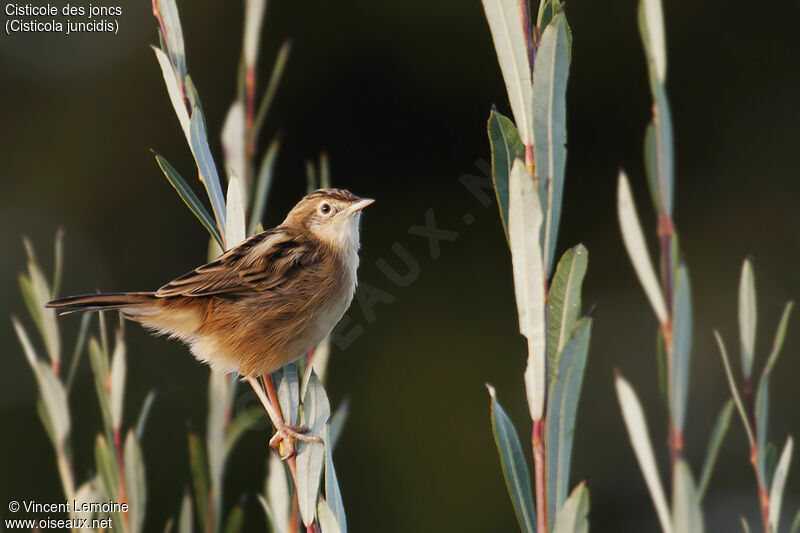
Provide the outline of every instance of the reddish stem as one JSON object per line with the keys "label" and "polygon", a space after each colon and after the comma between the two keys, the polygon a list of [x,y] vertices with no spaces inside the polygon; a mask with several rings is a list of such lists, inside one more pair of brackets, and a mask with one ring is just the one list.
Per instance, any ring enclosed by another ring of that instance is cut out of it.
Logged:
{"label": "reddish stem", "polygon": [[547,512],[545,458],[544,427],[543,419],[533,420],[532,442],[535,476],[535,492],[537,519],[537,531],[541,533],[547,533]]}
{"label": "reddish stem", "polygon": [[762,523],[765,533],[769,533],[769,514],[770,502],[769,495],[764,484],[764,480],[761,475],[758,464],[758,449],[756,444],[752,444],[750,452],[750,461],[753,467],[758,487],[759,501],[760,510],[761,510]]}

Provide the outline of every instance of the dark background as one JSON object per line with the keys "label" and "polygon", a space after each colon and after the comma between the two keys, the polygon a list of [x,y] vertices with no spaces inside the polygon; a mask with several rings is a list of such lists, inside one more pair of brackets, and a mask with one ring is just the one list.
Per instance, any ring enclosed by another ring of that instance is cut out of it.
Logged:
{"label": "dark background", "polygon": [[[458,183],[463,174],[480,174],[475,161],[490,157],[485,124],[491,104],[511,114],[480,1],[275,2],[268,7],[260,70],[266,73],[283,38],[294,40],[290,60],[262,141],[280,132],[283,143],[265,225],[276,225],[305,190],[304,162],[328,151],[335,184],[379,201],[367,211],[363,226],[361,280],[392,295],[393,304],[376,303],[372,324],[356,303],[349,314],[365,331],[347,350],[334,350],[327,387],[334,403],[350,398],[351,414],[335,457],[351,531],[511,531],[517,528],[490,431],[485,381],[493,384],[526,443],[530,430],[523,390],[524,342],[518,331],[508,250],[494,205],[485,208]],[[149,290],[203,262],[208,237],[163,178],[148,149],[158,149],[189,179],[194,167],[149,44],[158,40],[149,2],[124,2],[119,36],[3,35],[0,39],[0,136],[0,245],[5,257],[0,268],[2,370],[0,374],[0,516],[9,500],[58,501],[62,496],[50,444],[35,414],[36,385],[6,317],[25,312],[15,276],[26,265],[20,236],[31,236],[47,272],[51,272],[53,234],[60,224],[67,232],[63,294],[104,290]],[[799,196],[800,49],[796,42],[800,12],[796,1],[762,5],[740,2],[667,2],[668,85],[675,128],[677,182],[675,217],[692,280],[695,318],[694,358],[686,437],[688,458],[698,474],[713,419],[728,394],[711,330],[719,327],[738,365],[736,309],[738,276],[743,258],[754,256],[759,302],[758,361],[763,364],[784,301],[800,296],[800,222],[796,207]],[[616,175],[621,166],[629,172],[643,223],[649,231],[655,225],[642,170],[643,135],[650,113],[650,96],[636,22],[636,2],[574,1],[566,7],[575,40],[568,96],[568,167],[558,253],[581,241],[591,252],[583,303],[596,317],[574,447],[573,479],[589,481],[593,531],[640,531],[657,529],[656,517],[625,433],[613,388],[614,368],[629,378],[643,401],[662,467],[666,465],[665,415],[658,398],[654,352],[656,322],[622,247],[615,211]],[[178,343],[153,338],[130,325],[126,424],[131,424],[148,389],[159,394],[143,444],[149,484],[148,530],[159,530],[178,510],[183,486],[189,482],[186,427],[204,429],[207,373]],[[233,97],[241,39],[242,2],[180,1],[189,68],[202,99],[218,164],[222,161],[217,134]],[[757,526],[757,497],[741,422],[735,417],[705,504],[709,531],[732,530],[743,513]],[[800,342],[794,316],[772,385],[770,437],[779,445],[800,427],[795,408]],[[71,402],[78,481],[85,478],[93,464],[92,441],[100,423],[88,362],[84,360]],[[246,434],[227,472],[226,502],[259,490],[263,482],[267,433]],[[380,257],[401,268],[390,246],[399,241],[420,264],[419,278],[407,288],[395,287],[374,265]],[[460,232],[456,241],[443,243],[440,258],[431,259],[425,239],[407,233],[432,207],[438,226]],[[263,514],[252,496],[248,502],[247,530],[263,529]],[[799,481],[794,467],[789,478],[787,513],[796,509]],[[71,347],[79,320],[68,316],[61,321],[66,345]],[[469,211],[476,219],[468,228],[461,219]]]}

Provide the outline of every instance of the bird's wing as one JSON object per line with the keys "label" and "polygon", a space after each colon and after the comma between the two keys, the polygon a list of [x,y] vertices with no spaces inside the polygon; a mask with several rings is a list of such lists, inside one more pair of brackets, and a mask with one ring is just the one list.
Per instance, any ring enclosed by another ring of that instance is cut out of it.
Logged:
{"label": "bird's wing", "polygon": [[232,295],[246,292],[271,290],[281,286],[292,280],[299,271],[319,261],[315,250],[292,233],[278,228],[260,233],[228,251],[217,259],[169,282],[154,293],[158,297],[183,296],[189,297],[217,295]]}

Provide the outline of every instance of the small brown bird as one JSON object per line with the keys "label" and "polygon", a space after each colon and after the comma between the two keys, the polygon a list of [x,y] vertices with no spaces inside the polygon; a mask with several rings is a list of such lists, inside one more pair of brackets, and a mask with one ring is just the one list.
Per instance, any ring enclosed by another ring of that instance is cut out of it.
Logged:
{"label": "small brown bird", "polygon": [[343,189],[321,189],[307,195],[294,207],[279,226],[258,234],[229,250],[215,260],[171,281],[154,292],[134,292],[79,295],[56,300],[46,304],[64,313],[109,310],[120,310],[124,316],[159,334],[166,334],[187,344],[196,358],[223,372],[239,372],[255,386],[255,377],[270,373],[295,360],[316,346],[333,328],[350,305],[357,283],[360,211],[375,200],[360,198]]}

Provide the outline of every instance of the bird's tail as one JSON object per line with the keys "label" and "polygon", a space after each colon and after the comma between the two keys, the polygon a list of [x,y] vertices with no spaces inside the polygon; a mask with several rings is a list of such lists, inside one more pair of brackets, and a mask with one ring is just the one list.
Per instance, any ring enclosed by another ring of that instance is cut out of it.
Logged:
{"label": "bird's tail", "polygon": [[130,292],[126,293],[106,293],[79,295],[58,299],[47,303],[45,307],[52,308],[56,308],[60,314],[66,314],[78,312],[114,310],[146,306],[153,303],[157,299],[153,292]]}

